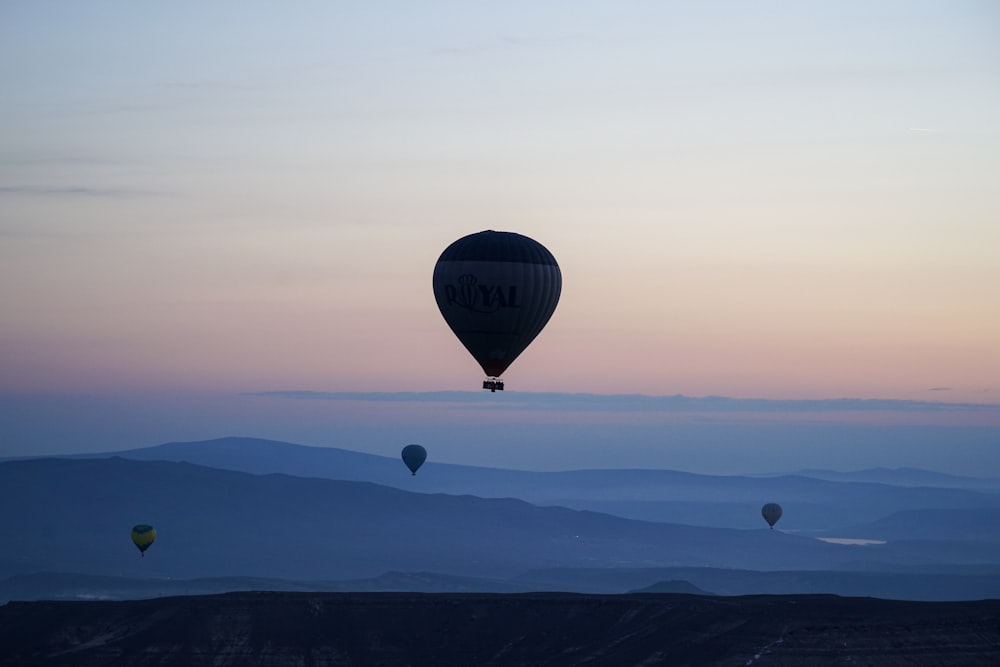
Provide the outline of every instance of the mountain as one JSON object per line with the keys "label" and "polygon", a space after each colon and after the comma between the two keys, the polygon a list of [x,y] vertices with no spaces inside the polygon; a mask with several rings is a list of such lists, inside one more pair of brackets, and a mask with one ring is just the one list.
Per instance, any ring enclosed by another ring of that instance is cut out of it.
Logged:
{"label": "mountain", "polygon": [[[897,531],[883,544],[834,544],[778,530],[738,530],[639,521],[594,512],[535,505],[516,499],[411,492],[372,483],[275,474],[257,475],[185,463],[110,459],[35,459],[0,463],[0,506],[9,508],[0,518],[0,590],[10,596],[49,597],[135,597],[145,591],[157,595],[257,588],[288,590],[380,590],[481,591],[567,590],[620,593],[668,580],[682,580],[714,593],[789,592],[829,592],[925,599],[964,599],[993,593],[1000,574],[1000,541],[991,529],[997,517],[993,510],[964,510],[971,518],[953,534],[928,538],[907,522],[928,512],[903,513],[856,528],[858,533],[886,537],[890,529]],[[128,531],[135,523],[152,523],[158,529],[158,540],[141,559],[129,540]],[[694,567],[738,573],[737,583],[667,568]],[[748,570],[813,572],[771,579],[741,574]],[[42,572],[67,572],[63,580],[54,575],[17,578]],[[979,540],[963,539],[976,528],[982,534]],[[558,577],[532,576],[532,572],[559,572]],[[949,518],[951,509],[929,513]],[[114,581],[87,579],[94,576],[118,578]]]}
{"label": "mountain", "polygon": [[670,580],[668,581],[661,581],[646,588],[634,591],[629,591],[629,593],[661,593],[703,595],[712,595],[712,594],[684,580]]}
{"label": "mountain", "polygon": [[[431,571],[470,577],[505,578],[531,568],[598,566],[632,567],[692,564],[759,569],[824,568],[882,552],[879,548],[833,545],[777,531],[743,531],[646,522],[559,507],[539,507],[520,500],[407,492],[371,483],[287,476],[282,474],[254,475],[183,463],[113,459],[41,459],[0,463],[0,506],[17,509],[0,514],[0,576],[48,571],[135,577],[202,577],[241,576],[292,579],[300,581],[373,577],[389,571]],[[158,539],[143,559],[129,542],[128,531],[135,523],[150,523],[157,527]],[[936,557],[932,551],[889,555],[895,560],[925,562]]]}
{"label": "mountain", "polygon": [[784,594],[824,594],[853,595],[912,600],[938,601],[1000,598],[1000,567],[994,566],[990,569],[943,567],[932,564],[907,568],[898,568],[870,564],[864,569],[807,569],[764,571],[744,569],[689,566],[638,568],[545,568],[526,571],[512,580],[534,590],[553,590],[611,594],[633,591],[646,591],[663,581],[681,580],[717,595]]}
{"label": "mountain", "polygon": [[895,468],[880,467],[862,470],[841,472],[821,469],[805,469],[793,474],[830,481],[853,482],[865,482],[885,484],[897,486],[960,488],[998,492],[1000,488],[1000,479],[960,476],[907,467]]}
{"label": "mountain", "polygon": [[485,593],[525,593],[539,591],[567,591],[595,594],[617,594],[637,592],[684,593],[705,595],[798,594],[831,594],[920,601],[952,601],[1000,598],[1000,566],[945,567],[925,566],[917,568],[838,570],[804,570],[758,571],[730,568],[684,567],[638,568],[558,568],[531,570],[510,578],[470,577],[432,572],[390,572],[364,579],[299,581],[274,578],[225,576],[190,579],[167,577],[145,578],[45,572],[16,575],[0,580],[0,604],[13,600],[120,600],[183,595],[203,595],[237,591]]}
{"label": "mountain", "polygon": [[390,458],[339,449],[304,446],[258,439],[233,437],[201,442],[175,443],[117,453],[121,457],[137,460],[185,461],[200,465],[257,474],[282,473],[289,475],[370,482],[423,493],[467,494],[487,498],[518,498],[537,505],[553,505],[600,512],[634,519],[726,528],[752,529],[761,527],[760,506],[767,501],[781,502],[785,510],[780,529],[823,535],[896,512],[930,507],[946,509],[985,508],[1000,509],[1000,494],[962,488],[893,486],[885,483],[823,480],[799,475],[760,477],[702,475],[668,470],[582,470],[558,472],[531,472],[436,463],[431,446],[428,461],[415,477],[410,475],[396,453]]}
{"label": "mountain", "polygon": [[31,574],[16,575],[0,581],[0,604],[12,600],[120,600],[183,595],[204,595],[243,591],[378,592],[472,593],[521,593],[534,591],[532,584],[512,579],[494,579],[467,577],[428,572],[387,572],[378,576],[364,579],[309,581],[256,577],[216,577],[192,579],[162,578],[146,579],[65,573],[40,572]]}
{"label": "mountain", "polygon": [[934,540],[967,541],[973,538],[978,542],[1000,543],[1000,509],[967,508],[963,509],[941,509],[932,507],[916,510],[907,510],[896,512],[867,523],[861,523],[847,528],[842,531],[855,538],[896,541],[911,540]]}
{"label": "mountain", "polygon": [[749,665],[757,663],[781,667],[808,665],[908,665],[914,667],[995,666],[1000,638],[1000,601],[925,603],[828,596],[760,596],[727,598],[691,595],[641,594],[606,596],[540,593],[516,595],[243,592],[223,595],[112,602],[46,602],[10,603],[0,608],[0,642],[8,664],[85,667],[157,665],[168,667],[253,664],[259,667],[373,665],[388,667],[542,666],[637,667],[641,665]]}
{"label": "mountain", "polygon": [[336,581],[296,581],[285,579],[254,577],[216,577],[192,579],[166,578],[137,578],[67,573],[40,572],[16,575],[0,580],[0,604],[13,600],[121,600],[184,595],[205,595],[241,591],[373,592],[377,591],[447,593],[521,593],[535,590],[531,584],[509,579],[493,579],[466,577],[427,572],[388,572],[373,578]]}
{"label": "mountain", "polygon": [[149,578],[145,579],[114,576],[68,573],[39,572],[16,575],[0,580],[0,604],[13,600],[119,600],[186,595],[201,595],[240,591],[339,591],[352,589],[321,582],[297,582],[288,580],[253,577],[224,577],[193,579],[162,578]]}
{"label": "mountain", "polygon": [[319,477],[352,481],[365,481],[388,485],[397,484],[409,474],[401,460],[394,457],[379,456],[337,448],[314,447],[250,437],[226,437],[206,441],[186,442],[172,442],[150,447],[110,453],[91,454],[72,458],[107,458],[113,456],[134,460],[187,462],[204,466],[257,474],[280,473],[297,476]]}
{"label": "mountain", "polygon": [[[811,570],[769,572],[713,568],[667,568],[657,573],[646,569],[633,573],[634,580],[650,580],[656,574],[670,581],[680,580],[720,595],[781,594],[835,594],[845,596],[865,596],[899,600],[948,601],[1000,598],[1000,573],[986,574],[952,574],[927,571],[921,572],[851,571]],[[567,586],[576,581],[579,586],[587,581],[617,584],[611,593],[628,588],[622,585],[622,572],[569,571],[525,573],[520,579],[524,584],[557,581]],[[631,592],[671,592],[662,588],[663,580],[652,585],[636,589]],[[572,590],[592,590],[585,587]]]}

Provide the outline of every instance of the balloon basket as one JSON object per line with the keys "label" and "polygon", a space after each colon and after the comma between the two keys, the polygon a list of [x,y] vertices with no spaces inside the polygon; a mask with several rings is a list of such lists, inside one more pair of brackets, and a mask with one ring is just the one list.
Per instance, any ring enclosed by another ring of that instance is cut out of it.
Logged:
{"label": "balloon basket", "polygon": [[504,391],[504,382],[497,378],[488,378],[483,381],[482,386],[483,390],[488,390],[492,392],[500,391]]}

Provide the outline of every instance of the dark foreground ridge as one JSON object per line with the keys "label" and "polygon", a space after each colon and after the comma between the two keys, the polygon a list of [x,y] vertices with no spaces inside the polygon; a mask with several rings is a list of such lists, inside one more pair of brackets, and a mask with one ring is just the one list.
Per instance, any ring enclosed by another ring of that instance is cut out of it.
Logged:
{"label": "dark foreground ridge", "polygon": [[216,595],[125,601],[68,601],[12,602],[0,608],[0,655],[11,665],[135,666],[148,665],[196,667],[203,665],[303,666],[594,665],[624,667],[631,665],[963,665],[1000,665],[1000,600],[961,602],[916,602],[814,595],[723,597],[670,594],[592,595],[553,593],[513,594],[311,593],[245,592]]}

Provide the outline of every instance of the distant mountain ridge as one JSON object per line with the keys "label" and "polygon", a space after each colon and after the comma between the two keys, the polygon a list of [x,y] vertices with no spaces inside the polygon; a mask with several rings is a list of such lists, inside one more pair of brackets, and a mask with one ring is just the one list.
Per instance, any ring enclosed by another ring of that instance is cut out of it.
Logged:
{"label": "distant mountain ridge", "polygon": [[184,595],[206,595],[238,591],[376,592],[380,591],[403,592],[518,593],[535,591],[532,583],[511,579],[489,579],[428,572],[387,572],[375,577],[361,579],[300,581],[289,579],[226,576],[189,579],[167,578],[140,578],[60,572],[35,572],[0,579],[0,605],[12,600],[119,600]]}
{"label": "distant mountain ridge", "polygon": [[[766,483],[786,494],[811,493],[836,512],[841,498],[860,493],[854,502],[910,507],[853,526],[853,535],[892,536],[885,543],[866,546],[829,544],[784,530],[743,530],[635,520],[597,512],[534,504],[515,498],[484,498],[476,495],[408,491],[370,482],[276,473],[255,474],[181,462],[111,458],[43,458],[0,463],[0,507],[16,508],[0,515],[0,579],[45,571],[146,581],[142,587],[170,591],[149,580],[225,579],[239,589],[248,581],[326,582],[321,586],[351,585],[385,590],[453,586],[457,590],[546,588],[570,581],[573,590],[591,590],[584,574],[589,568],[615,582],[614,593],[676,579],[719,594],[740,590],[675,568],[696,567],[732,571],[809,571],[819,573],[803,591],[835,589],[863,579],[857,594],[905,594],[905,589],[888,581],[914,582],[932,572],[949,574],[933,578],[928,596],[969,595],[968,581],[979,581],[981,591],[991,590],[1000,566],[1000,540],[995,539],[996,495],[954,489],[898,488],[880,484],[835,483],[793,477],[762,480],[697,476],[665,471],[582,471],[566,473],[526,473],[511,480],[503,470],[458,470],[473,477],[462,484],[504,484],[506,489],[558,493],[593,490],[613,499],[616,489],[629,484],[637,495],[747,493]],[[129,527],[138,522],[155,524],[160,537],[143,559],[127,538]],[[372,458],[405,485],[419,478],[428,487],[440,483],[437,468],[412,477],[399,460]],[[360,474],[335,452],[321,452],[345,474]],[[221,451],[212,442],[181,447],[201,454]],[[573,572],[568,579],[528,577],[527,572]],[[264,442],[265,451],[302,452],[296,447]],[[740,575],[745,580],[765,591],[770,579]],[[934,501],[960,507],[914,510]],[[240,456],[244,443],[236,439],[227,443]],[[94,581],[90,594],[98,595],[104,584]],[[759,523],[759,504],[747,508]],[[786,513],[801,511],[796,503],[787,503]],[[252,465],[269,466],[267,456]]]}
{"label": "distant mountain ridge", "polygon": [[0,605],[10,600],[118,600],[183,595],[203,595],[239,591],[391,592],[458,593],[524,593],[540,591],[560,591],[592,594],[653,593],[683,593],[703,595],[752,595],[832,594],[906,600],[941,601],[1000,599],[1000,565],[986,571],[971,567],[968,571],[939,571],[934,565],[910,571],[816,570],[757,571],[733,568],[684,567],[648,568],[562,568],[529,570],[510,578],[471,577],[427,571],[404,572],[390,571],[374,577],[359,579],[303,581],[263,577],[147,578],[48,572],[22,574],[0,579]]}
{"label": "distant mountain ridge", "polygon": [[804,469],[792,474],[831,481],[845,481],[868,482],[904,486],[945,487],[1000,491],[1000,479],[988,477],[967,477],[907,467],[893,468],[878,467],[868,469],[844,472],[821,469]]}
{"label": "distant mountain ridge", "polygon": [[186,461],[200,465],[257,474],[281,473],[298,476],[370,482],[423,493],[468,494],[493,498],[516,497],[531,503],[597,511],[635,519],[717,527],[749,529],[762,527],[758,509],[766,501],[782,502],[786,511],[778,528],[823,533],[860,524],[864,517],[874,519],[900,511],[927,506],[947,509],[1000,508],[1000,493],[990,493],[963,487],[970,478],[950,477],[963,486],[918,488],[852,480],[840,482],[794,475],[764,477],[703,475],[671,470],[578,470],[559,472],[533,472],[447,464],[435,461],[433,447],[429,448],[428,460],[418,474],[412,477],[394,451],[392,456],[380,456],[335,448],[311,447],[254,438],[229,437],[208,441],[166,444],[112,454],[136,460]]}
{"label": "distant mountain ridge", "polygon": [[[828,566],[858,557],[859,551],[775,531],[743,531],[646,522],[558,507],[539,507],[517,499],[484,499],[476,496],[414,493],[371,483],[287,476],[283,474],[255,475],[183,463],[113,459],[41,459],[0,463],[0,506],[20,508],[0,516],[0,534],[7,536],[0,550],[0,576],[47,570],[126,576],[216,577],[226,575],[320,580],[371,577],[389,571],[428,570],[466,576],[503,578],[533,567],[550,566],[678,564],[695,562],[726,567],[741,565],[753,568]],[[128,529],[139,521],[157,526],[158,539],[142,560],[128,539]]]}

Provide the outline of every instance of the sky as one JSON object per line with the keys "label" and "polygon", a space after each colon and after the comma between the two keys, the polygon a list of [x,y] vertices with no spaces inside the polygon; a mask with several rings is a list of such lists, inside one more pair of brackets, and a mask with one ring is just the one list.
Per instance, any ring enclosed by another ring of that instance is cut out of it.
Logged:
{"label": "sky", "polygon": [[[1000,7],[989,1],[622,2],[179,2],[141,7],[125,2],[0,2],[0,456],[124,448],[237,433],[362,449],[410,432],[450,442],[457,462],[557,466],[566,457],[543,461],[533,440],[507,459],[470,453],[448,429],[481,424],[495,442],[522,426],[556,451],[605,427],[611,440],[650,441],[679,419],[674,412],[623,410],[620,404],[548,410],[549,394],[722,397],[774,401],[770,410],[740,404],[725,421],[792,430],[808,423],[860,428],[944,429],[940,443],[952,442],[957,428],[976,431],[962,471],[983,471],[991,442],[1000,445]],[[488,419],[436,392],[477,392],[482,372],[449,331],[434,303],[429,281],[436,259],[452,240],[485,229],[514,231],[537,239],[555,255],[563,274],[562,298],[550,324],[504,376],[511,406],[482,404]],[[695,465],[692,459],[634,446],[629,455],[597,438],[588,465]],[[837,407],[844,398],[899,402],[849,413]],[[691,423],[720,418],[699,404],[685,418]],[[858,457],[829,465],[862,467],[878,458]],[[884,453],[888,463],[931,462]]]}

